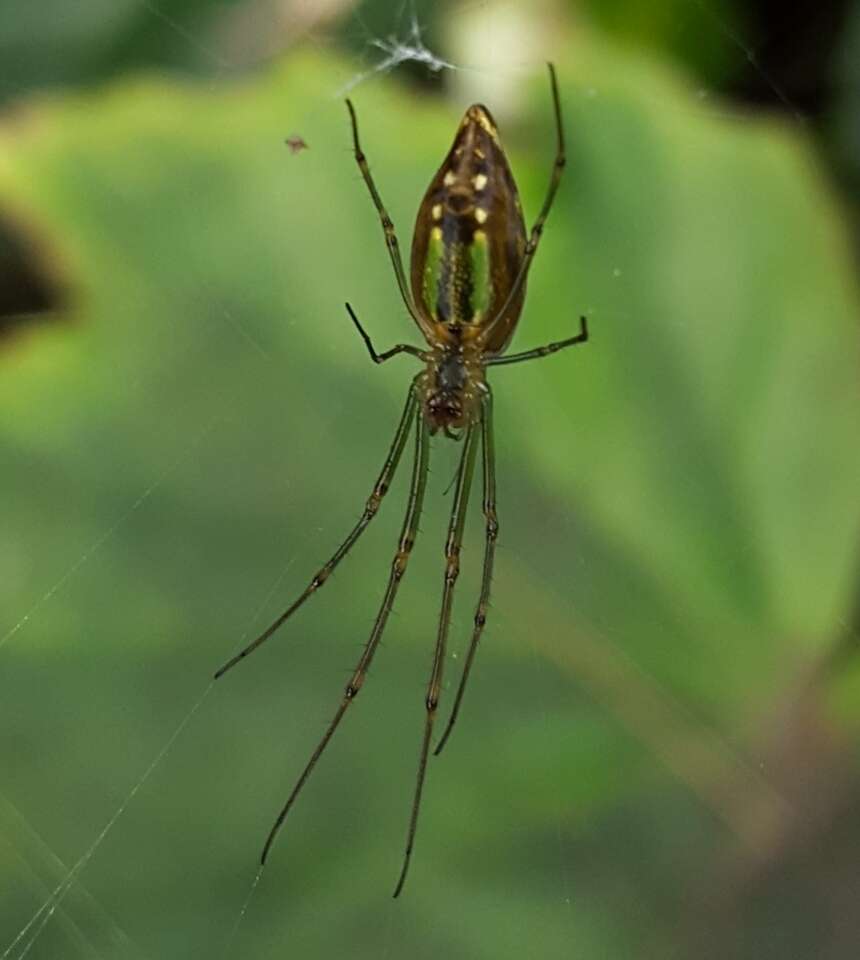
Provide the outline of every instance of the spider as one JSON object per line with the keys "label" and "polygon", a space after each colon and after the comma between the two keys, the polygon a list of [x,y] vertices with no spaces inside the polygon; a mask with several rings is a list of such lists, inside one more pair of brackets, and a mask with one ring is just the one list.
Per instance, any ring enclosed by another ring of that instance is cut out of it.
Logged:
{"label": "spider", "polygon": [[429,186],[418,211],[412,245],[411,290],[407,282],[395,230],[375,184],[359,140],[357,117],[352,102],[347,99],[355,158],[379,216],[399,289],[406,307],[428,344],[426,349],[400,343],[379,354],[350,304],[344,305],[375,364],[404,353],[423,361],[424,369],[412,380],[404,409],[384,464],[358,522],[330,559],[319,569],[303,592],[268,628],[216,672],[218,679],[272,636],[326,581],[372,521],[388,490],[414,426],[415,450],[407,508],[386,589],[372,629],[337,710],[270,830],[260,860],[264,864],[276,837],[303,786],[362,687],[384,631],[415,540],[426,487],[430,436],[439,433],[462,444],[445,549],[445,570],[436,644],[425,702],[426,714],[404,857],[394,897],[402,891],[412,855],[432,735],[441,691],[454,589],[458,577],[463,530],[479,444],[482,453],[483,503],[486,531],[482,579],[471,640],[447,725],[433,753],[440,754],[456,722],[486,619],[498,530],[492,416],[492,393],[486,378],[487,368],[546,356],[589,339],[585,317],[581,317],[577,335],[523,352],[503,356],[522,310],[527,277],[563,173],[565,153],[559,93],[553,64],[548,64],[557,140],[555,160],[543,205],[527,239],[519,197],[493,118],[485,107],[476,103],[466,111],[449,152]]}

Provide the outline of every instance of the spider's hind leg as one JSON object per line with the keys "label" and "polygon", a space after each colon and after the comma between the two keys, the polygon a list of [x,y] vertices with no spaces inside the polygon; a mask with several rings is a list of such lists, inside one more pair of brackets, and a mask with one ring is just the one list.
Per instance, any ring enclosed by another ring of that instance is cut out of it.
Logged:
{"label": "spider's hind leg", "polygon": [[379,216],[393,268],[404,304],[415,322],[421,327],[421,322],[412,299],[407,282],[395,228],[375,184],[365,155],[360,145],[357,116],[352,102],[347,98],[346,103],[350,117],[353,140],[354,156]]}
{"label": "spider's hind leg", "polygon": [[560,98],[555,70],[552,63],[548,63],[554,117],[556,132],[556,151],[545,198],[539,214],[532,226],[519,269],[507,297],[492,320],[482,332],[482,338],[485,344],[489,341],[498,323],[502,321],[526,284],[531,266],[537,252],[546,222],[554,202],[566,163],[566,152]]}

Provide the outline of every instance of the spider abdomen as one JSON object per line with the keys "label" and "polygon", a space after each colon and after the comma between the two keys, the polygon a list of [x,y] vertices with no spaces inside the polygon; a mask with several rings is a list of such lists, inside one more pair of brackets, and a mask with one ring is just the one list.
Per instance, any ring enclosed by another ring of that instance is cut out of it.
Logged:
{"label": "spider abdomen", "polygon": [[[418,212],[412,246],[411,285],[425,336],[432,345],[473,340],[494,320],[509,296],[522,263],[526,244],[526,231],[517,189],[502,148],[494,121],[485,107],[475,104],[466,111],[450,150],[430,184]],[[483,350],[496,354],[507,345],[521,311],[524,293],[524,283],[503,316],[497,320]]]}

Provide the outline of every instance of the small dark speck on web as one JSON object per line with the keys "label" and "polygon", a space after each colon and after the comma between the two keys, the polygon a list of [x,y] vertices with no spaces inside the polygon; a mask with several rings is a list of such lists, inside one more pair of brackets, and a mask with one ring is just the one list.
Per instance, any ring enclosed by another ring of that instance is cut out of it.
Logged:
{"label": "small dark speck on web", "polygon": [[301,136],[295,134],[286,138],[285,142],[292,154],[297,154],[306,149],[309,149],[308,145]]}

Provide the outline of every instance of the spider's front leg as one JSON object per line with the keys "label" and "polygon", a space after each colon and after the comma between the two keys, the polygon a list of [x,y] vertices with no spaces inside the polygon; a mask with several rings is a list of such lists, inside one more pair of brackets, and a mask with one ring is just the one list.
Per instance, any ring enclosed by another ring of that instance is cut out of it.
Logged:
{"label": "spider's front leg", "polygon": [[402,416],[384,464],[359,520],[353,529],[331,557],[315,574],[305,589],[290,606],[255,639],[226,662],[214,675],[214,679],[218,679],[253,652],[275,633],[328,579],[336,567],[351,549],[377,513],[383,498],[389,489],[403,452],[410,428],[415,418],[418,405],[418,384],[412,382]]}
{"label": "spider's front leg", "polygon": [[419,417],[416,428],[416,448],[408,504],[386,590],[369,637],[354,671],[345,688],[339,707],[301,774],[269,833],[261,857],[261,863],[265,863],[273,843],[297,797],[335,732],[348,708],[360,692],[389,617],[416,538],[428,474],[429,432],[427,424],[423,417]]}
{"label": "spider's front leg", "polygon": [[495,551],[499,528],[496,507],[495,461],[492,415],[492,395],[489,386],[485,384],[482,399],[482,420],[481,425],[482,439],[483,501],[483,510],[486,522],[485,545],[480,596],[474,618],[473,633],[449,720],[433,755],[440,754],[450,735],[457,719],[480,639],[484,629],[489,602]]}
{"label": "spider's front leg", "polygon": [[454,587],[459,574],[459,561],[469,495],[473,476],[478,435],[475,422],[470,422],[466,428],[463,451],[461,457],[445,549],[446,564],[444,580],[443,595],[433,662],[425,703],[426,709],[425,725],[419,760],[418,772],[402,870],[393,896],[398,897],[404,885],[411,857],[417,826],[431,738],[440,694],[452,606]]}

